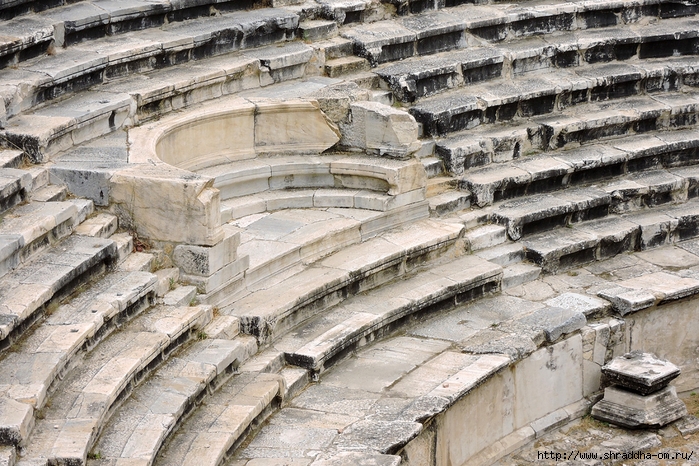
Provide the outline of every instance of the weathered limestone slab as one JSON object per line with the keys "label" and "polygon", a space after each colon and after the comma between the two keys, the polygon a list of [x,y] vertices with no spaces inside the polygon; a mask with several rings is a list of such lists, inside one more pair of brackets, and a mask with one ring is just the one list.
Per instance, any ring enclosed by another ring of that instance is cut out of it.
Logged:
{"label": "weathered limestone slab", "polygon": [[378,102],[355,102],[350,105],[351,123],[343,126],[341,145],[353,148],[365,149],[368,153],[397,158],[406,158],[421,148],[418,138],[418,124],[410,114],[385,105]]}
{"label": "weathered limestone slab", "polygon": [[532,179],[531,174],[522,168],[508,165],[502,165],[498,164],[468,171],[461,180],[463,184],[474,196],[476,204],[481,207],[491,204],[496,198],[504,198],[508,190],[528,184]]}
{"label": "weathered limestone slab", "polygon": [[533,281],[541,274],[541,268],[532,264],[522,263],[517,263],[504,268],[502,283],[502,288],[506,289]]}
{"label": "weathered limestone slab", "polygon": [[610,306],[609,302],[596,298],[597,297],[571,292],[566,292],[544,302],[550,306],[574,310],[583,313],[586,317],[604,313]]}
{"label": "weathered limestone slab", "polygon": [[409,57],[414,54],[416,33],[394,21],[381,21],[375,23],[363,24],[341,32],[341,36],[353,40],[356,54],[369,60],[374,65],[388,61],[393,61]]}
{"label": "weathered limestone slab", "polygon": [[559,218],[569,213],[573,210],[573,205],[568,201],[560,196],[546,195],[536,195],[505,202],[497,206],[497,209],[493,211],[493,218],[497,223],[504,224],[507,228],[508,235],[511,239],[516,240],[520,239],[523,234],[523,229],[526,224],[541,221],[550,218]]}
{"label": "weathered limestone slab", "polygon": [[677,396],[675,386],[669,386],[652,394],[644,396],[618,387],[614,386],[605,388],[604,399],[592,407],[591,415],[597,419],[630,428],[659,428],[687,415],[687,409],[685,405]]}
{"label": "weathered limestone slab", "polygon": [[224,226],[224,238],[216,245],[209,247],[201,246],[179,245],[175,248],[173,255],[173,260],[185,273],[204,276],[209,276],[237,258],[237,248],[240,243],[240,230],[231,226]]}
{"label": "weathered limestone slab", "polygon": [[420,58],[413,61],[397,63],[382,67],[375,72],[384,79],[400,101],[407,102],[412,102],[420,97],[424,97],[442,90],[458,86],[461,77],[460,62],[456,59],[450,57],[438,58],[429,57],[425,58]]}
{"label": "weathered limestone slab", "polygon": [[261,70],[266,71],[270,74],[271,80],[276,83],[292,79],[304,77],[307,64],[313,55],[313,49],[307,45],[299,42],[293,42],[282,46],[277,45],[246,51],[244,55],[260,60]]}
{"label": "weathered limestone slab", "polygon": [[609,381],[629,390],[639,393],[645,396],[660,390],[668,385],[670,381],[679,376],[680,369],[668,361],[656,357],[652,354],[635,351],[614,359],[602,368],[602,372]]}
{"label": "weathered limestone slab", "polygon": [[699,290],[699,280],[691,278],[683,278],[676,275],[664,272],[657,272],[622,281],[618,283],[619,286],[632,288],[638,290],[646,290],[654,295],[657,300],[658,304],[661,304],[696,294]]}
{"label": "weathered limestone slab", "polygon": [[335,126],[323,113],[315,101],[299,100],[289,100],[281,102],[256,102],[255,117],[255,149],[258,154],[291,153],[320,153],[336,144],[340,139],[340,132]]}
{"label": "weathered limestone slab", "polygon": [[28,193],[32,188],[32,178],[29,172],[12,168],[2,168],[0,171],[0,211],[4,211],[14,206],[26,198]]}
{"label": "weathered limestone slab", "polygon": [[507,233],[504,227],[497,225],[484,225],[469,230],[465,233],[464,238],[467,239],[471,251],[477,251],[499,245],[507,240]]}
{"label": "weathered limestone slab", "polygon": [[[542,332],[546,341],[551,343],[556,341],[565,334],[568,334],[580,329],[587,323],[585,316],[581,312],[571,309],[552,307],[547,306],[532,313],[516,320],[514,324],[515,327],[521,325],[537,332]],[[535,335],[534,340],[538,340]]]}
{"label": "weathered limestone slab", "polygon": [[243,273],[249,269],[249,256],[243,256],[233,261],[232,261],[217,271],[208,276],[193,275],[185,274],[181,275],[181,280],[185,283],[194,284],[200,293],[207,294],[212,292],[227,284],[243,278]]}
{"label": "weathered limestone slab", "polygon": [[197,288],[193,286],[178,286],[178,287],[170,291],[164,295],[163,300],[163,304],[170,306],[186,306],[193,302],[197,292]]}
{"label": "weathered limestone slab", "polygon": [[488,164],[491,162],[491,155],[481,145],[480,141],[476,140],[470,136],[461,137],[445,138],[439,141],[436,145],[436,152],[438,157],[443,161],[446,171],[454,175],[463,175],[464,171],[470,168]]}
{"label": "weathered limestone slab", "polygon": [[656,295],[647,290],[620,286],[602,290],[598,292],[599,296],[611,302],[613,309],[621,315],[625,315],[634,312],[650,307],[656,302]]}
{"label": "weathered limestone slab", "polygon": [[[224,234],[220,224],[219,192],[212,187],[213,180],[189,173],[161,163],[156,166],[139,164],[127,169],[121,170],[111,178],[110,203],[112,210],[120,219],[120,225],[134,227],[141,237],[173,242],[212,246],[220,241]],[[171,227],[174,221],[179,226],[176,230]]]}
{"label": "weathered limestone slab", "polygon": [[31,405],[19,402],[4,396],[0,398],[0,432],[0,443],[4,445],[17,445],[24,444],[27,440],[34,423],[33,412],[34,411]]}
{"label": "weathered limestone slab", "polygon": [[[422,165],[418,160],[401,161],[372,157],[349,157],[341,159],[331,161],[331,173],[337,176],[343,187],[359,189],[369,189],[385,191],[390,195],[396,195],[424,188],[426,184],[426,174]],[[379,183],[378,185],[368,184],[372,181],[364,178],[375,178],[388,184]]]}
{"label": "weathered limestone slab", "polygon": [[580,231],[566,229],[561,229],[530,236],[525,240],[526,256],[542,267],[544,271],[555,271],[595,260],[595,249],[599,241],[596,235]]}
{"label": "weathered limestone slab", "polygon": [[484,103],[473,95],[454,94],[447,96],[442,96],[425,99],[416,105],[410,108],[410,112],[418,122],[423,124],[424,135],[431,136],[445,135],[450,132],[473,128],[481,123],[483,118]]}

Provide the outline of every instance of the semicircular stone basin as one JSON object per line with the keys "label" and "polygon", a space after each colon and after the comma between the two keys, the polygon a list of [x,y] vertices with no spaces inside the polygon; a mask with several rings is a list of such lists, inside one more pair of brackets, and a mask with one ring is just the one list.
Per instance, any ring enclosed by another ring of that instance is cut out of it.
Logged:
{"label": "semicircular stone basin", "polygon": [[221,201],[235,200],[235,207],[223,205],[224,221],[260,212],[290,208],[323,207],[357,208],[384,212],[425,200],[426,173],[418,159],[400,160],[354,154],[322,154],[340,141],[340,131],[325,115],[314,100],[249,100],[236,97],[191,111],[129,130],[129,161],[133,163],[164,163],[214,179],[213,187],[219,189]]}

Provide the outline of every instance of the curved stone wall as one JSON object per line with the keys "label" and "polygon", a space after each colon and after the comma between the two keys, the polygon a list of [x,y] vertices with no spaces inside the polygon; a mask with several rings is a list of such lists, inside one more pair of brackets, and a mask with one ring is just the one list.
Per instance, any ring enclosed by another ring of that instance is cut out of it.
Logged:
{"label": "curved stone wall", "polygon": [[624,317],[621,322],[622,339],[610,338],[609,326],[595,322],[584,328],[582,335],[574,334],[554,345],[540,348],[525,358],[489,375],[486,380],[461,397],[452,401],[448,408],[427,421],[420,434],[401,450],[402,465],[421,466],[488,465],[523,446],[549,431],[588,413],[591,405],[587,398],[600,390],[600,364],[595,363],[595,359],[619,356],[627,352],[637,350],[653,353],[676,364],[683,372],[672,384],[680,394],[699,389],[699,302],[691,298],[677,302],[653,306]]}
{"label": "curved stone wall", "polygon": [[268,100],[262,99],[254,101],[240,98],[233,98],[207,105],[182,115],[165,118],[159,121],[129,130],[129,161],[133,163],[160,161],[176,167],[188,170],[198,170],[228,162],[253,158],[259,155],[282,155],[319,154],[336,144],[340,139],[340,133],[336,126],[326,118],[314,100]]}

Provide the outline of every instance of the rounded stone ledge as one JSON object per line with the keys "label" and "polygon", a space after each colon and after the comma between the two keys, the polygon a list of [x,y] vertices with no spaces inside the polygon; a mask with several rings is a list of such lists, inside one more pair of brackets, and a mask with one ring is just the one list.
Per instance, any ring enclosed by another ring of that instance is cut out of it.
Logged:
{"label": "rounded stone ledge", "polygon": [[220,99],[182,114],[169,116],[152,123],[130,129],[128,136],[129,146],[128,157],[129,163],[151,163],[160,161],[182,169],[195,171],[229,162],[254,158],[260,155],[286,155],[319,154],[332,147],[340,140],[340,131],[323,113],[315,100],[294,99],[286,100],[260,99],[250,100],[235,96],[229,99]]}

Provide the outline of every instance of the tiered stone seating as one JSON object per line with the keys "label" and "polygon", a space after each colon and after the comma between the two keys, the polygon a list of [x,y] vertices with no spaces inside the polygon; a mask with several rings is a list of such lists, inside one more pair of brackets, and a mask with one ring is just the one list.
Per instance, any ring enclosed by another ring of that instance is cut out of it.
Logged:
{"label": "tiered stone seating", "polygon": [[[0,427],[0,463],[122,465],[183,464],[242,465],[289,454],[297,464],[399,464],[420,464],[426,424],[479,396],[479,386],[491,387],[550,353],[576,387],[523,414],[516,406],[514,428],[475,436],[451,462],[487,461],[586,411],[579,375],[562,355],[582,345],[580,335],[618,324],[599,320],[694,296],[694,278],[652,263],[653,279],[626,270],[619,280],[600,273],[622,253],[686,241],[699,235],[697,224],[697,33],[696,6],[661,1],[525,2],[521,4],[407,1],[275,0],[269,5],[251,1],[24,2],[0,0],[0,78],[2,151],[0,161],[1,307]],[[182,230],[179,220],[205,225],[211,236],[141,237],[118,233],[116,217],[103,211],[93,216],[94,204],[113,211],[122,227],[143,234],[124,191],[144,192],[164,186],[151,200],[153,217],[169,218],[161,202],[194,188],[193,203],[173,201],[171,221],[158,229]],[[400,140],[401,149],[351,145],[376,129],[361,119],[358,105],[367,100],[395,105],[386,121],[399,113],[410,130],[392,135],[397,140],[420,129],[421,142]],[[211,117],[213,108],[228,116],[233,101],[251,124],[235,133],[233,147],[209,133],[176,135],[174,129]],[[266,111],[287,106],[322,115],[314,127],[295,112],[264,126]],[[581,295],[569,296],[581,265],[596,271]],[[48,171],[16,169],[28,161],[48,164],[55,185],[48,185]],[[163,253],[128,252],[146,247],[149,238]],[[287,141],[276,137],[275,132],[298,133]]]}
{"label": "tiered stone seating", "polygon": [[[434,461],[439,455],[486,465],[587,412],[591,403],[583,397],[599,389],[599,379],[582,369],[587,363],[601,365],[627,350],[623,337],[625,322],[609,313],[637,313],[655,306],[665,306],[697,294],[697,281],[676,268],[698,263],[695,240],[670,248],[616,258],[570,273],[546,276],[526,286],[533,288],[549,287],[549,293],[526,299],[518,298],[521,289],[514,289],[414,324],[407,332],[360,349],[353,358],[339,363],[269,420],[252,441],[233,456],[240,464],[289,456],[300,461],[312,451],[321,451],[310,464],[349,464],[370,460],[394,464]],[[455,440],[452,420],[462,426],[459,448],[450,448],[446,439]],[[436,451],[426,437],[448,450]],[[464,425],[461,418],[466,412],[474,422]],[[451,418],[450,409],[460,413]],[[519,398],[527,392],[526,402]]]}

